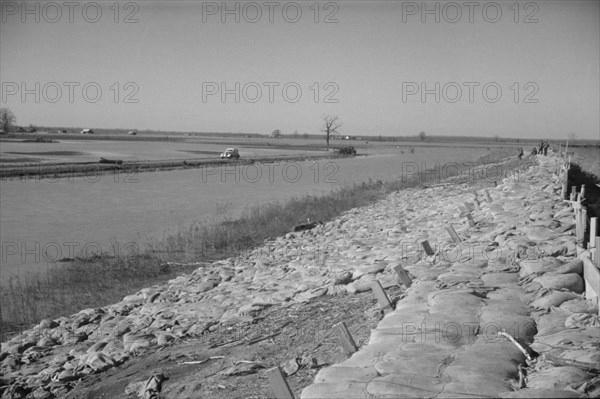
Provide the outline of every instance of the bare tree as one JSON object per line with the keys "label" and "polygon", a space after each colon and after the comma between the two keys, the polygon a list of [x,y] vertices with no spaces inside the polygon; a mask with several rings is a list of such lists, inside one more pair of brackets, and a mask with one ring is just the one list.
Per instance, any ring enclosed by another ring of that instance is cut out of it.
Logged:
{"label": "bare tree", "polygon": [[342,122],[339,120],[338,116],[327,115],[323,116],[324,124],[324,129],[322,130],[326,135],[326,140],[327,146],[329,146],[330,136],[334,134],[338,133],[338,129],[342,126]]}
{"label": "bare tree", "polygon": [[0,126],[5,134],[9,133],[11,128],[14,124],[16,122],[16,118],[10,109],[6,108],[0,108]]}
{"label": "bare tree", "polygon": [[421,131],[418,136],[421,140],[422,141],[424,141],[426,137],[426,133],[423,131]]}

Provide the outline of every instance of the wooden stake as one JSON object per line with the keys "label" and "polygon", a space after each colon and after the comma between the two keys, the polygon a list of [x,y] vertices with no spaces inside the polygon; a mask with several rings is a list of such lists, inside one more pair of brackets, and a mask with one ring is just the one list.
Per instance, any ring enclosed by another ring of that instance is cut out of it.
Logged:
{"label": "wooden stake", "polygon": [[561,199],[565,200],[566,198],[567,200],[568,188],[568,180],[567,176],[565,176],[563,182],[561,194]]}
{"label": "wooden stake", "polygon": [[489,203],[493,202],[493,200],[488,190],[486,188],[485,190],[485,194],[486,192],[487,199]]}
{"label": "wooden stake", "polygon": [[467,213],[466,216],[467,219],[470,227],[476,227],[476,224],[471,214],[469,213]]}
{"label": "wooden stake", "polygon": [[371,288],[374,295],[383,309],[389,308],[393,308],[392,307],[391,303],[388,297],[383,288],[378,280],[374,280],[371,284]]}
{"label": "wooden stake", "polygon": [[582,185],[581,187],[581,191],[580,191],[582,199],[586,198],[585,197],[585,185]]}
{"label": "wooden stake", "polygon": [[340,322],[333,327],[337,330],[337,334],[340,344],[346,355],[351,355],[357,351],[357,347],[347,327],[344,322]]}
{"label": "wooden stake", "polygon": [[587,209],[584,207],[582,207],[580,216],[581,218],[581,246],[584,247],[585,243],[585,234],[587,226]]}
{"label": "wooden stake", "polygon": [[278,366],[265,371],[267,375],[271,388],[271,389],[277,399],[294,399],[294,395],[290,388],[280,367]]}
{"label": "wooden stake", "polygon": [[446,228],[454,242],[458,244],[460,244],[462,241],[451,224],[448,228],[447,226]]}
{"label": "wooden stake", "polygon": [[596,247],[597,229],[597,217],[592,217],[590,220],[590,233],[589,248],[593,248]]}
{"label": "wooden stake", "polygon": [[572,190],[570,195],[570,199],[571,201],[575,201],[576,199],[577,192],[576,191],[576,186],[572,186]]}
{"label": "wooden stake", "polygon": [[408,274],[408,272],[400,265],[396,265],[393,269],[396,273],[398,277],[399,282],[403,284],[406,288],[409,288],[412,284],[412,280]]}
{"label": "wooden stake", "polygon": [[429,243],[427,240],[425,240],[421,242],[421,244],[427,255],[430,256],[434,255],[434,252]]}

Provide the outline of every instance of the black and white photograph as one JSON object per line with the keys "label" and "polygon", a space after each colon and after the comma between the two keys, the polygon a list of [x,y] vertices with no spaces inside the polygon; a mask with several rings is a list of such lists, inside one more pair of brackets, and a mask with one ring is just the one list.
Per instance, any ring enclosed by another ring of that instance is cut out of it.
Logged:
{"label": "black and white photograph", "polygon": [[222,0],[0,0],[0,399],[140,399],[552,398],[600,398],[600,0],[403,1],[399,0]]}

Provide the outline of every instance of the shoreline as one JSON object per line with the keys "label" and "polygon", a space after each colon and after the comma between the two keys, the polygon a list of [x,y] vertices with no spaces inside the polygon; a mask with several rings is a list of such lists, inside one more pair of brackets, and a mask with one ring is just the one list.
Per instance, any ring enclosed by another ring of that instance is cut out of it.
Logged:
{"label": "shoreline", "polygon": [[[242,158],[238,160],[195,158],[187,160],[129,161],[124,161],[120,164],[93,162],[29,163],[22,163],[14,164],[0,163],[0,180],[14,180],[32,178],[39,178],[51,176],[53,178],[70,178],[86,176],[99,176],[105,173],[120,173],[129,174],[147,172],[202,168],[207,166],[240,165],[247,165],[259,162],[266,163],[283,162],[297,162],[309,160],[346,158],[346,156],[334,154],[318,154],[314,155],[297,155],[265,157],[265,156],[248,159]],[[357,156],[367,156],[358,154]]]}

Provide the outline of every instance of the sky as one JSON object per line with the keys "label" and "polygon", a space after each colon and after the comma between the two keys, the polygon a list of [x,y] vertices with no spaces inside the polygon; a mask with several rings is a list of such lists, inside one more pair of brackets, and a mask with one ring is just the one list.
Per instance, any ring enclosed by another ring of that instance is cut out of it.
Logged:
{"label": "sky", "polygon": [[278,128],[285,134],[321,131],[324,115],[337,115],[343,123],[341,133],[351,135],[411,136],[423,131],[430,135],[446,135],[566,139],[570,133],[581,139],[600,139],[600,1],[500,1],[494,2],[310,1],[204,2],[198,1],[18,2],[1,0],[2,16],[0,23],[0,79],[2,86],[0,106],[11,109],[20,125],[103,128],[146,129],[172,131],[269,133]]}

